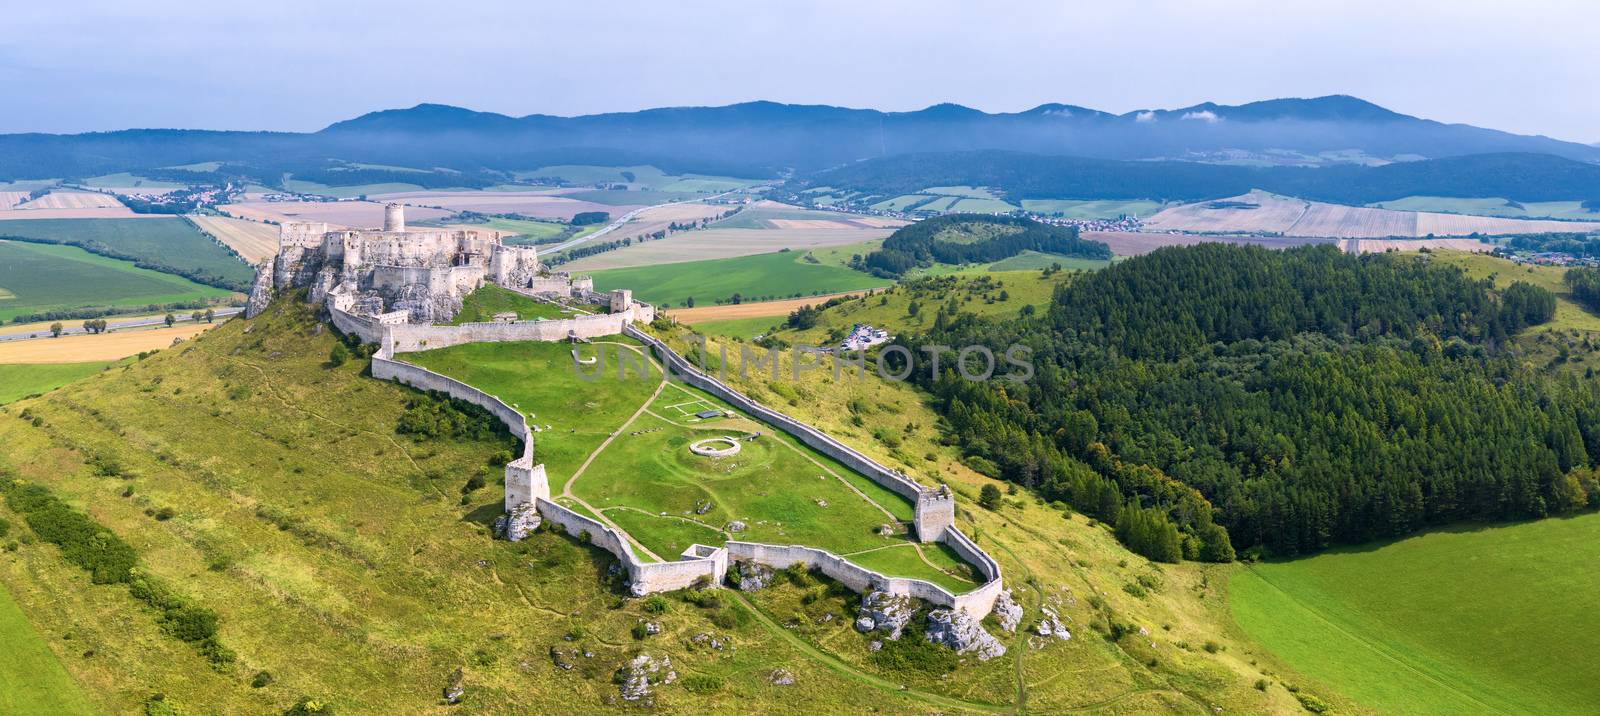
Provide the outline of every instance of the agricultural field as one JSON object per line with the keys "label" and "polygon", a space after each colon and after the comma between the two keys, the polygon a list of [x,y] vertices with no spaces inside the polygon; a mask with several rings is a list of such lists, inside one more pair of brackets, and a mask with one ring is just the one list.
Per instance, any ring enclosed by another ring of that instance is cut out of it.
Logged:
{"label": "agricultural field", "polygon": [[1302,672],[1380,712],[1416,714],[1503,713],[1590,714],[1600,696],[1600,663],[1591,658],[1588,636],[1600,628],[1600,616],[1592,607],[1595,559],[1600,557],[1600,513],[1502,526],[1476,525],[1440,530],[1388,544],[1333,551],[1306,559],[1250,565],[1234,574],[1228,588],[1232,613],[1246,633]]}
{"label": "agricultural field", "polygon": [[491,322],[495,313],[512,312],[517,314],[519,320],[530,320],[568,318],[579,315],[579,311],[549,302],[537,300],[493,284],[486,284],[464,297],[462,310],[452,319],[451,325],[478,322]]}
{"label": "agricultural field", "polygon": [[16,221],[0,224],[0,235],[58,243],[79,243],[103,246],[110,252],[148,265],[164,267],[174,273],[241,290],[247,289],[254,274],[253,269],[227,248],[200,231],[181,217],[162,216],[136,220],[79,219]]}
{"label": "agricultural field", "polygon": [[[705,393],[677,384],[662,384],[659,367],[620,376],[621,351],[637,355],[632,341],[601,339],[583,354],[596,357],[599,364],[582,370],[602,378],[588,381],[576,373],[569,343],[507,343],[458,346],[406,355],[406,359],[471,384],[516,405],[542,426],[536,456],[549,470],[552,489],[624,529],[639,546],[642,558],[670,562],[692,543],[719,545],[731,538],[782,544],[806,544],[841,554],[906,544],[905,536],[883,537],[874,532],[881,524],[911,519],[912,504],[785,435],[747,417],[700,419],[694,413],[712,409],[726,412],[732,408]],[[936,580],[960,589],[978,586],[920,561],[901,561],[893,575]],[[693,454],[687,448],[692,441],[725,435],[740,441],[737,455],[714,459]],[[740,535],[727,531],[724,526],[737,519],[748,526]]]}
{"label": "agricultural field", "polygon": [[1585,209],[1580,201],[1518,202],[1502,198],[1470,198],[1414,196],[1400,199],[1374,203],[1368,206],[1393,210],[1517,218],[1600,221],[1600,211]]}
{"label": "agricultural field", "polygon": [[354,199],[376,195],[409,192],[422,192],[427,190],[420,185],[403,183],[386,183],[340,186],[330,185],[309,181],[290,179],[283,183],[288,191],[303,194],[332,197],[339,199]]}
{"label": "agricultural field", "polygon": [[94,177],[83,180],[81,185],[123,194],[134,193],[150,194],[185,188],[184,184],[168,181],[151,179],[124,172],[113,174]]}
{"label": "agricultural field", "polygon": [[1501,234],[1600,230],[1600,222],[1580,223],[1403,211],[1312,202],[1255,191],[1227,199],[1199,202],[1165,209],[1144,221],[1146,228],[1157,231],[1176,230],[1207,233],[1263,234],[1296,237],[1362,238],[1445,236],[1465,236],[1472,233]]}
{"label": "agricultural field", "polygon": [[[296,202],[246,201],[218,206],[218,211],[240,219],[279,223],[297,221],[326,222],[335,227],[376,229],[383,225],[384,204],[368,201]],[[443,218],[453,215],[453,211],[410,206],[405,210],[408,222]]]}
{"label": "agricultural field", "polygon": [[591,271],[596,290],[605,291],[615,288],[632,288],[635,298],[661,307],[682,306],[692,298],[701,304],[727,302],[737,293],[742,299],[755,300],[799,297],[886,286],[892,282],[842,267],[810,263],[804,260],[806,252],[780,251],[772,253],[735,258]]}
{"label": "agricultural field", "polygon": [[[940,309],[953,300],[959,311],[985,317],[1014,316],[1026,305],[1040,309],[1048,305],[1056,287],[1072,278],[1074,271],[1060,271],[1046,277],[1041,270],[994,272],[983,271],[908,280],[887,291],[872,295],[862,295],[820,312],[814,327],[797,330],[786,326],[772,335],[796,345],[832,345],[840,341],[855,323],[863,323],[886,329],[892,333],[922,330],[932,326]],[[785,323],[786,314],[768,323]],[[819,298],[809,305],[819,305],[826,300]]]}
{"label": "agricultural field", "polygon": [[140,306],[225,298],[231,295],[229,291],[196,283],[177,276],[137,267],[129,262],[102,257],[72,246],[35,244],[0,240],[0,321],[8,321],[15,317],[41,312],[97,307],[108,313]]}
{"label": "agricultural field", "polygon": [[1148,200],[1084,200],[1062,199],[1023,199],[1020,203],[1024,210],[1035,213],[1060,216],[1064,218],[1083,219],[1113,219],[1123,216],[1133,216],[1148,217],[1160,211],[1164,205],[1160,202]]}
{"label": "agricultural field", "polygon": [[[0,364],[70,364],[87,362],[119,360],[137,354],[166,349],[220,324],[183,322],[170,327],[163,326],[120,329],[97,335],[80,334],[68,335],[57,338],[43,338],[0,342]],[[71,325],[82,322],[62,322]]]}
{"label": "agricultural field", "polygon": [[567,224],[547,221],[518,220],[495,217],[482,224],[460,225],[453,228],[498,231],[521,237],[520,241],[507,240],[507,243],[528,244],[535,244],[543,240],[551,239],[567,233],[571,227]]}
{"label": "agricultural field", "polygon": [[959,213],[1006,213],[1018,210],[1018,207],[1003,200],[991,198],[961,198],[949,207],[949,211]]}
{"label": "agricultural field", "polygon": [[932,198],[930,195],[914,194],[898,196],[872,204],[870,208],[881,211],[907,211],[911,207]]}
{"label": "agricultural field", "polygon": [[[507,214],[514,213],[537,218],[559,219],[566,222],[579,212],[603,211],[618,216],[646,204],[610,205],[578,200],[546,190],[498,191],[403,192],[368,196],[371,200],[379,202],[398,202],[408,205],[407,216],[411,216],[412,207],[427,207],[433,210],[444,210],[450,213],[469,211],[487,214]],[[437,218],[418,214],[417,218]]]}
{"label": "agricultural field", "polygon": [[[96,713],[49,647],[45,637],[39,633],[21,612],[4,587],[0,585],[0,641],[6,648],[0,651],[0,701],[0,712],[21,716],[90,715]],[[0,394],[0,403],[7,402]]]}
{"label": "agricultural field", "polygon": [[[91,192],[65,190],[56,190],[36,199],[28,200],[28,191],[19,189],[0,192],[0,221],[29,220],[106,218],[139,218],[147,215],[137,215],[110,195]],[[0,233],[8,232],[10,228],[0,225]]]}
{"label": "agricultural field", "polygon": [[892,229],[865,229],[841,228],[735,229],[714,228],[670,233],[665,239],[640,242],[628,247],[581,258],[562,266],[564,270],[587,271],[735,257],[774,252],[781,249],[804,250],[855,244],[885,237],[892,233]]}
{"label": "agricultural field", "polygon": [[678,194],[715,193],[757,185],[761,180],[691,174],[670,175],[653,166],[608,167],[581,165],[562,165],[545,167],[515,174],[520,179],[557,179],[572,184],[611,184],[626,185],[630,192],[650,191]]}
{"label": "agricultural field", "polygon": [[221,216],[195,214],[185,216],[202,231],[210,235],[230,248],[247,262],[254,264],[277,255],[280,227],[265,223]]}
{"label": "agricultural field", "polygon": [[106,361],[93,361],[81,363],[53,364],[0,364],[0,404],[12,402],[30,395],[44,393],[101,371],[112,362]]}
{"label": "agricultural field", "polygon": [[1112,261],[1079,258],[1045,253],[1030,250],[985,266],[983,270],[991,272],[1003,272],[1029,270],[1040,270],[1056,266],[1071,270],[1096,270],[1109,266]]}
{"label": "agricultural field", "polygon": [[754,202],[734,216],[714,223],[713,227],[720,229],[826,228],[846,228],[869,229],[898,228],[907,222],[892,219],[802,208],[768,200]]}

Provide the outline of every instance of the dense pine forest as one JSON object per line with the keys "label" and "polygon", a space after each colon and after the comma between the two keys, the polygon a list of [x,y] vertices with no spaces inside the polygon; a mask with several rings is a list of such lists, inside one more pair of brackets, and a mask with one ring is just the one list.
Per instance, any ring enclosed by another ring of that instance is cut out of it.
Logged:
{"label": "dense pine forest", "polygon": [[1344,255],[1328,246],[1281,251],[1209,244],[1164,249],[1082,277],[1058,290],[1048,311],[1004,321],[982,321],[949,304],[928,334],[901,339],[910,346],[987,344],[998,352],[1018,342],[1033,347],[1036,374],[1026,381],[969,382],[949,372],[924,380],[973,465],[1116,525],[1122,540],[1153,559],[1229,559],[1237,549],[1283,556],[1406,534],[1434,524],[1541,517],[1600,505],[1594,463],[1600,456],[1600,390],[1594,382],[1542,373],[1517,361],[1507,342],[1517,331],[1551,319],[1556,299],[1544,289],[1519,282],[1502,291],[1421,257]]}

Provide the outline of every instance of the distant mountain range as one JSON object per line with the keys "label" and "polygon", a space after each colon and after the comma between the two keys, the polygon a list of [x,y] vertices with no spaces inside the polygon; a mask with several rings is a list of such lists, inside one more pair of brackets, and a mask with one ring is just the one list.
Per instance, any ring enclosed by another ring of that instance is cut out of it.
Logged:
{"label": "distant mountain range", "polygon": [[1600,147],[1415,118],[1345,95],[1310,99],[1278,99],[1233,106],[1207,103],[1179,109],[1137,111],[1118,115],[1073,105],[1046,104],[1024,112],[991,114],[949,103],[907,113],[758,101],[720,107],[682,107],[571,117],[532,115],[518,118],[434,104],[371,113],[310,133],[236,132],[148,129],[73,135],[24,134],[0,135],[0,179],[89,176],[208,162],[224,162],[219,172],[277,183],[285,172],[301,176],[324,173],[334,164],[353,163],[425,168],[436,175],[413,177],[427,185],[493,183],[498,173],[556,164],[655,165],[669,171],[760,177],[803,175],[871,160],[932,153],[1003,152],[1094,160],[1181,160],[1240,165],[1340,165],[1507,153],[1551,155],[1579,162],[1600,162]]}

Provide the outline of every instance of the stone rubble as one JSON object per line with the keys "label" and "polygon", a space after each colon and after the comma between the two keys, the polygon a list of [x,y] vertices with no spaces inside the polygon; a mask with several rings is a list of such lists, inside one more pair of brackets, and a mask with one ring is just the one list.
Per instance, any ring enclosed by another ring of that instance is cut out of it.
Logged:
{"label": "stone rubble", "polygon": [[966,612],[961,610],[938,609],[928,614],[925,636],[928,641],[947,646],[960,653],[974,653],[981,662],[1004,654],[1007,650],[1000,641],[983,629],[979,622]]}
{"label": "stone rubble", "polygon": [[779,668],[772,671],[769,675],[769,682],[775,685],[784,686],[793,685],[795,682],[794,674],[786,669]]}

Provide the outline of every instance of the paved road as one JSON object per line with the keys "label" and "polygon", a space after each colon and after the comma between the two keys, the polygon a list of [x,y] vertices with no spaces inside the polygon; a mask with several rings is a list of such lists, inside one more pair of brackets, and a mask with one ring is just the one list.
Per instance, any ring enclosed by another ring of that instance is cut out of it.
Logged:
{"label": "paved road", "polygon": [[673,205],[700,202],[723,197],[735,193],[740,190],[733,190],[715,195],[664,203],[636,209],[625,214],[603,228],[593,233],[577,238],[572,239],[550,248],[540,248],[540,255],[546,255],[553,254],[605,235],[618,229],[641,213],[651,210]]}
{"label": "paved road", "polygon": [[[148,317],[118,321],[109,321],[108,330],[154,326],[164,324],[164,317]],[[30,333],[0,334],[0,342],[50,337],[50,331],[46,328]],[[81,326],[84,319],[62,320],[64,328],[62,335],[79,335],[87,333]],[[215,319],[222,320],[242,312],[243,307],[215,308]],[[178,322],[191,322],[190,314],[194,311],[190,310],[176,310],[172,312]]]}

